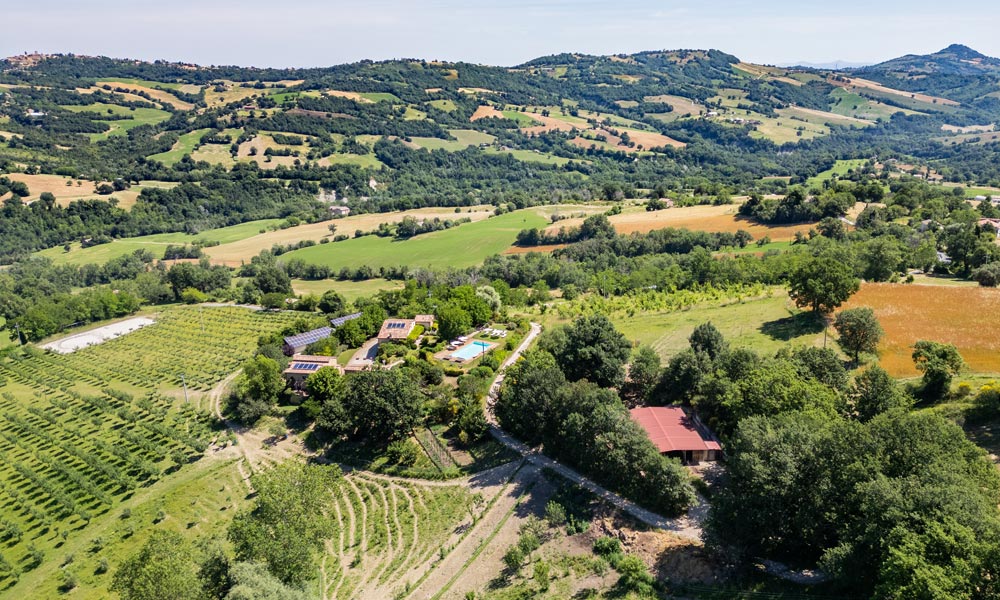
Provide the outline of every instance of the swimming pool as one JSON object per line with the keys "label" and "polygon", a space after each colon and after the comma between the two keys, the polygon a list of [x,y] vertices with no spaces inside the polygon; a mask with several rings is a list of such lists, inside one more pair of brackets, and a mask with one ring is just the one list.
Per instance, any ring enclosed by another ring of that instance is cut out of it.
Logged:
{"label": "swimming pool", "polygon": [[450,357],[462,359],[464,361],[468,361],[477,358],[492,348],[494,344],[476,340],[470,344],[452,353]]}

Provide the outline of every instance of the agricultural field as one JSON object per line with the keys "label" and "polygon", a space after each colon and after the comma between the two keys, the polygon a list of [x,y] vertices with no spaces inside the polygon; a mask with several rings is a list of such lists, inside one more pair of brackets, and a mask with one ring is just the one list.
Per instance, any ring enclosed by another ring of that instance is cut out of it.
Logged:
{"label": "agricultural field", "polygon": [[323,244],[294,251],[284,255],[287,259],[300,258],[309,263],[325,265],[335,269],[365,265],[375,268],[404,265],[415,267],[442,268],[450,267],[461,268],[479,264],[488,256],[499,253],[511,245],[520,230],[544,225],[545,219],[530,209],[526,209],[441,231],[421,235],[402,241],[373,236],[367,236],[329,244]]}
{"label": "agricultural field", "polygon": [[[621,214],[609,216],[609,220],[619,233],[643,233],[668,227],[713,232],[727,232],[734,233],[741,229],[747,231],[756,239],[769,237],[774,241],[787,241],[793,239],[796,232],[807,232],[811,225],[805,224],[774,226],[763,225],[739,216],[737,205],[724,205],[716,206],[700,205],[702,206],[678,207],[657,211],[647,211],[642,206],[626,208]],[[554,232],[563,227],[568,228],[581,225],[583,217],[561,220],[547,227],[545,231]]]}
{"label": "agricultural field", "polygon": [[176,245],[193,244],[201,241],[206,242],[232,243],[260,234],[261,230],[266,230],[280,223],[281,219],[269,219],[249,222],[227,227],[206,231],[192,235],[181,232],[156,234],[131,238],[116,239],[109,243],[83,248],[76,242],[72,243],[68,253],[61,246],[39,251],[38,255],[47,257],[57,264],[102,264],[112,259],[143,249],[151,251],[157,259],[162,257],[167,245]]}
{"label": "agricultural field", "polygon": [[186,155],[192,153],[200,143],[200,139],[207,133],[211,132],[211,129],[199,129],[181,135],[179,139],[169,151],[152,155],[147,157],[148,160],[159,161],[169,166],[177,163]]}
{"label": "agricultural field", "polygon": [[443,149],[449,151],[459,151],[471,146],[477,146],[481,144],[492,144],[496,138],[489,134],[473,130],[465,130],[457,129],[448,131],[456,140],[444,140],[439,138],[417,137],[410,138],[417,147],[429,150]]}
{"label": "agricultural field", "polygon": [[[368,232],[375,230],[381,223],[395,223],[408,216],[418,219],[447,219],[470,218],[474,222],[486,219],[492,214],[496,207],[482,205],[471,207],[463,207],[459,213],[453,208],[428,208],[386,213],[373,213],[353,215],[337,219],[249,235],[234,241],[224,242],[220,245],[204,249],[206,254],[215,263],[237,266],[276,244],[289,244],[304,240],[318,241],[327,237],[332,237],[328,226],[336,224],[337,234],[353,236],[357,230]],[[336,244],[353,243],[353,239]]]}
{"label": "agricultural field", "polygon": [[113,135],[125,135],[130,130],[141,125],[154,125],[167,120],[170,116],[169,112],[153,108],[132,108],[111,104],[98,103],[90,105],[69,105],[61,107],[72,112],[90,112],[129,117],[125,120],[112,120],[106,121],[110,128],[107,132],[90,134],[91,141],[103,140]]}
{"label": "agricultural field", "polygon": [[427,102],[429,105],[446,112],[452,112],[457,109],[457,105],[452,100],[442,99],[437,100],[432,100]]}
{"label": "agricultural field", "polygon": [[885,339],[879,349],[880,364],[895,377],[914,377],[918,375],[911,358],[912,345],[921,339],[955,344],[973,374],[1000,374],[1000,341],[990,320],[1000,309],[1000,291],[990,288],[938,285],[866,284],[856,293],[843,308],[868,307],[873,309],[886,333]]}
{"label": "agricultural field", "polygon": [[169,87],[169,84],[164,84],[157,82],[149,82],[146,84],[109,80],[95,82],[97,87],[101,87],[106,84],[115,87],[124,88],[134,93],[138,92],[142,92],[148,95],[154,102],[171,105],[174,109],[182,111],[189,111],[193,109],[194,105],[188,102],[181,100],[169,92],[159,88]]}
{"label": "agricultural field", "polygon": [[867,161],[863,159],[857,159],[853,160],[837,160],[833,167],[816,175],[808,179],[806,183],[808,187],[819,185],[825,180],[845,176],[851,170],[856,170],[861,168],[865,165]]}
{"label": "agricultural field", "polygon": [[829,94],[832,100],[830,111],[836,114],[856,118],[874,121],[881,119],[888,119],[893,115],[901,112],[906,115],[923,114],[913,110],[902,108],[864,97],[857,93],[838,87]]}
{"label": "agricultural field", "polygon": [[393,290],[402,289],[403,282],[377,278],[363,281],[313,280],[292,280],[293,291],[298,295],[313,294],[320,296],[327,291],[334,290],[348,301],[353,301],[359,298],[372,296],[383,290]]}
{"label": "agricultural field", "polygon": [[[4,176],[12,180],[25,183],[28,187],[30,194],[24,200],[29,203],[39,199],[42,193],[47,192],[51,193],[55,196],[57,204],[64,207],[77,200],[116,200],[120,208],[129,209],[134,205],[143,188],[164,187],[172,187],[178,184],[171,182],[144,181],[125,190],[106,195],[99,195],[94,191],[97,184],[102,183],[49,174],[28,175],[21,173],[11,173]],[[1,201],[5,196],[0,196]]]}
{"label": "agricultural field", "polygon": [[[112,566],[154,526],[182,530],[190,536],[216,530],[244,494],[233,466],[203,455],[217,437],[207,410],[207,391],[234,371],[253,352],[258,335],[283,328],[295,318],[289,313],[260,313],[239,307],[167,307],[156,315],[157,323],[131,334],[63,356],[36,351],[0,362],[0,413],[5,424],[0,440],[0,503],[4,543],[0,551],[0,585],[16,596],[21,589],[33,598],[55,598],[65,570],[79,580],[79,597],[102,598],[108,579],[106,563]],[[186,377],[190,402],[185,402],[180,386],[182,374]]]}

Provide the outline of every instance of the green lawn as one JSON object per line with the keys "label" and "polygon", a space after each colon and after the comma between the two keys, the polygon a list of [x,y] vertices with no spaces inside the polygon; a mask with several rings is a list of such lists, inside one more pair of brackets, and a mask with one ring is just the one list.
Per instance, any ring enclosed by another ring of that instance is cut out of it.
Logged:
{"label": "green lawn", "polygon": [[166,246],[170,244],[190,244],[202,240],[224,244],[238,241],[257,235],[261,230],[281,222],[280,218],[254,221],[207,231],[194,235],[182,233],[167,233],[115,240],[110,243],[82,249],[79,244],[74,241],[69,252],[65,252],[61,246],[50,248],[36,253],[52,259],[57,264],[104,264],[110,259],[125,255],[139,249],[148,249],[158,258],[162,258]]}
{"label": "green lawn", "polygon": [[484,143],[492,143],[496,138],[489,134],[473,130],[456,129],[448,131],[457,140],[444,140],[439,138],[421,137],[412,137],[413,142],[420,146],[429,150],[443,149],[449,151],[457,151],[462,150],[470,146],[477,145]]}
{"label": "green lawn", "polygon": [[711,321],[723,334],[733,347],[749,347],[766,354],[773,353],[790,343],[803,346],[823,344],[822,330],[812,322],[810,314],[797,312],[784,292],[777,289],[772,297],[742,301],[722,306],[716,300],[684,310],[661,312],[644,312],[635,316],[611,315],[612,321],[628,338],[651,346],[665,359],[690,346],[688,339],[696,326]]}
{"label": "green lawn", "polygon": [[298,294],[313,294],[320,296],[327,291],[333,289],[350,302],[358,298],[371,296],[382,290],[393,290],[402,289],[403,283],[399,281],[391,281],[383,279],[374,279],[362,281],[340,281],[332,279],[320,280],[292,280],[293,291]]}
{"label": "green lawn", "polygon": [[107,131],[102,133],[90,134],[91,141],[103,140],[112,135],[124,135],[130,130],[141,125],[156,124],[167,120],[170,116],[169,112],[153,108],[131,108],[117,105],[102,103],[96,103],[91,105],[71,105],[61,106],[66,110],[79,113],[90,112],[106,115],[110,114],[129,117],[129,120],[122,120],[106,121],[111,128]]}
{"label": "green lawn", "polygon": [[186,84],[178,83],[170,83],[130,78],[102,78],[101,82],[116,82],[154,88],[161,88],[171,90],[179,90]]}
{"label": "green lawn", "polygon": [[539,122],[532,118],[529,113],[525,113],[515,110],[505,110],[501,112],[505,118],[516,122],[519,126],[531,127],[529,126],[539,125]]}
{"label": "green lawn", "polygon": [[352,164],[364,168],[379,169],[385,165],[378,159],[374,153],[364,155],[335,153],[325,158],[330,164]]}
{"label": "green lawn", "polygon": [[173,147],[169,151],[149,156],[148,159],[161,162],[168,166],[179,162],[184,156],[193,152],[202,137],[213,129],[205,129],[200,129],[181,135]]}
{"label": "green lawn", "polygon": [[894,114],[901,112],[908,115],[923,114],[913,110],[898,107],[871,100],[844,88],[836,88],[830,94],[833,103],[829,111],[840,115],[871,120],[888,119]]}
{"label": "green lawn", "polygon": [[443,268],[447,267],[462,268],[480,264],[486,257],[503,251],[512,244],[521,229],[544,226],[548,221],[531,209],[527,209],[450,229],[422,235],[403,241],[395,241],[391,238],[370,236],[300,249],[283,255],[285,259],[300,258],[309,263],[325,265],[337,269],[344,267],[356,268],[361,265],[368,265],[374,268],[403,265],[414,267]]}

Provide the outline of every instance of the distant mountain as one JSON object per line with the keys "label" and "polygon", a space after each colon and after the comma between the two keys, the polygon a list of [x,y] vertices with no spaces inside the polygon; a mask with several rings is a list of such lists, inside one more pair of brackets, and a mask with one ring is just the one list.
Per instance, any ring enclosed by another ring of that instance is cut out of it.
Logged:
{"label": "distant mountain", "polygon": [[927,55],[907,55],[865,68],[872,71],[912,75],[927,74],[954,75],[980,75],[984,73],[1000,73],[1000,59],[987,56],[961,44],[954,44],[938,52]]}

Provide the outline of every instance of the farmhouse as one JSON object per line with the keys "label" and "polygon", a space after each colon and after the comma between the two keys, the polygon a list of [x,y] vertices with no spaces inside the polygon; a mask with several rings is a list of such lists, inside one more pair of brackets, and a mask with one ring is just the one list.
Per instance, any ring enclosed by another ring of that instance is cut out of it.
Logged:
{"label": "farmhouse", "polygon": [[630,417],[645,430],[660,453],[681,459],[685,464],[696,464],[701,461],[715,461],[721,457],[721,447],[717,439],[693,416],[687,414],[681,407],[642,407],[630,410]]}
{"label": "farmhouse", "polygon": [[295,354],[292,359],[288,367],[283,371],[283,375],[288,385],[293,389],[299,391],[304,389],[305,380],[312,374],[322,368],[329,367],[336,368],[342,375],[343,371],[336,361],[336,357],[299,354]]}
{"label": "farmhouse", "polygon": [[996,232],[997,237],[1000,238],[1000,219],[992,218],[983,218],[978,221],[978,226],[981,228],[988,226],[993,228]]}
{"label": "farmhouse", "polygon": [[345,217],[349,215],[351,211],[349,207],[336,205],[331,205],[329,208],[329,212],[336,217]]}
{"label": "farmhouse", "polygon": [[386,319],[383,323],[377,337],[379,343],[398,341],[407,339],[417,324],[414,319]]}

